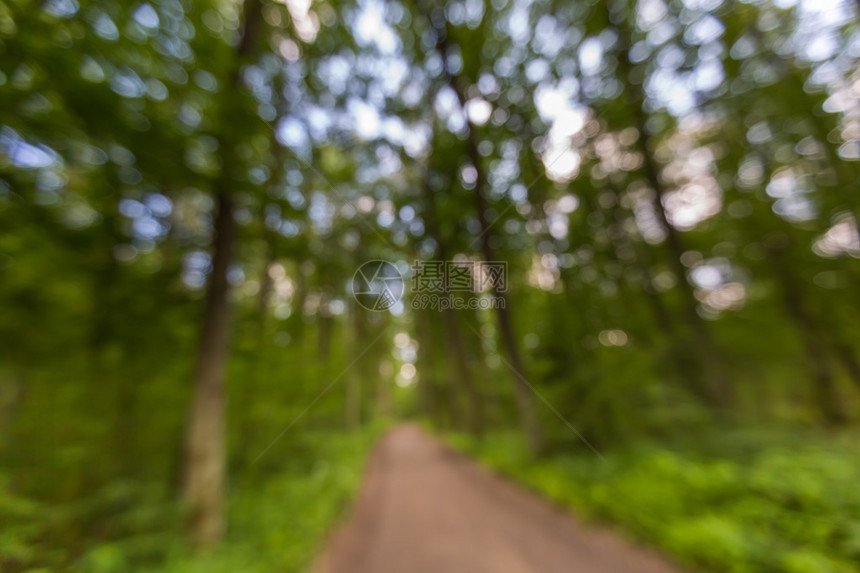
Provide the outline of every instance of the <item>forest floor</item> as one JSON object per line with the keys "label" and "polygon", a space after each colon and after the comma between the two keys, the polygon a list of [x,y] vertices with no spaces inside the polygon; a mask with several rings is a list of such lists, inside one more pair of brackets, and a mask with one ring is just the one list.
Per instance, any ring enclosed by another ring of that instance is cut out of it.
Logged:
{"label": "forest floor", "polygon": [[426,573],[447,572],[494,573],[625,573],[633,571],[644,573],[667,573],[679,571],[658,555],[633,545],[610,531],[587,528],[573,520],[566,512],[484,469],[413,425],[402,425],[389,432],[375,449],[369,463],[362,488],[349,519],[334,535],[315,567],[316,573]]}

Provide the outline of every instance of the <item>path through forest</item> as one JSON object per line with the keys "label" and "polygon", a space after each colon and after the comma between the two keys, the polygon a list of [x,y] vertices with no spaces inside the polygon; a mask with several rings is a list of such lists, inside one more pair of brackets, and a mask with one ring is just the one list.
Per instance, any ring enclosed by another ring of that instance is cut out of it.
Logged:
{"label": "path through forest", "polygon": [[427,435],[415,425],[403,425],[388,433],[372,454],[361,493],[349,519],[334,536],[316,568],[317,573],[608,573],[677,573],[677,569],[656,555],[633,545],[610,532],[584,528],[563,512],[535,496],[492,474]]}

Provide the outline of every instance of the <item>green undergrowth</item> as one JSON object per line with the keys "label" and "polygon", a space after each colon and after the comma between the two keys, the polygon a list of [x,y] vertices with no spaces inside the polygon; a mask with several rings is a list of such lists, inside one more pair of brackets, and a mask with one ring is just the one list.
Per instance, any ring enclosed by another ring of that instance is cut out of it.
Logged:
{"label": "green undergrowth", "polygon": [[[96,496],[67,505],[45,504],[15,496],[9,486],[0,481],[0,571],[116,573],[134,571],[177,573],[270,573],[274,571],[299,572],[307,569],[333,527],[344,515],[359,486],[367,454],[385,427],[379,425],[349,436],[338,432],[310,431],[286,438],[243,474],[231,476],[228,487],[226,539],[207,555],[191,552],[181,536],[181,518],[174,494],[165,493],[164,487],[115,480],[105,485]],[[86,528],[86,545],[69,541],[82,536],[81,528]]]}
{"label": "green undergrowth", "polygon": [[309,457],[309,462],[270,477],[259,485],[238,489],[233,496],[229,516],[229,532],[225,543],[213,554],[206,556],[193,556],[183,553],[172,557],[161,571],[169,573],[270,573],[275,571],[296,572],[307,570],[326,538],[346,512],[359,487],[367,455],[382,431],[382,426],[377,426],[352,436],[326,434],[319,437],[315,455]]}
{"label": "green undergrowth", "polygon": [[641,542],[656,546],[688,570],[727,573],[846,573],[860,570],[860,456],[856,433],[850,436],[798,439],[794,436],[760,438],[752,433],[722,440],[723,447],[698,451],[682,448],[644,446],[621,452],[602,452],[603,460],[592,452],[558,455],[531,462],[520,439],[512,435],[490,435],[480,443],[464,435],[449,436],[449,443],[499,472],[529,487],[588,521],[613,524]]}

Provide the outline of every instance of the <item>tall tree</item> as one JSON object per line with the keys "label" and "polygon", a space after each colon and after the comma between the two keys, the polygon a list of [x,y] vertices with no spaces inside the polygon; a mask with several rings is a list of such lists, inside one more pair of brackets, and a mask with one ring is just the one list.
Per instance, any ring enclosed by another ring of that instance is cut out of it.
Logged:
{"label": "tall tree", "polygon": [[[478,147],[478,140],[474,125],[470,123],[467,107],[466,80],[450,69],[451,45],[453,41],[449,35],[443,11],[435,9],[430,19],[435,35],[436,47],[442,62],[442,72],[448,85],[456,94],[465,123],[467,156],[476,174],[473,196],[475,213],[478,221],[478,239],[482,256],[485,261],[492,262],[498,261],[492,241],[493,233],[491,226],[496,222],[489,220],[489,206],[486,194],[487,175]],[[495,307],[501,340],[507,356],[514,384],[517,409],[526,439],[533,454],[540,454],[543,449],[543,438],[525,366],[517,338],[515,334],[509,297],[497,281],[493,281],[492,288],[493,296],[500,302]]]}
{"label": "tall tree", "polygon": [[[221,118],[219,143],[222,171],[214,187],[215,207],[213,226],[212,262],[200,335],[194,366],[192,400],[186,429],[184,465],[183,499],[189,513],[187,527],[189,538],[195,546],[206,547],[215,544],[224,533],[224,490],[226,455],[225,416],[226,392],[225,388],[226,366],[229,358],[231,333],[228,273],[235,249],[236,225],[233,212],[235,205],[235,172],[234,143],[226,135],[227,127],[234,119],[226,112]],[[227,84],[238,90],[242,88],[241,66],[256,44],[261,22],[261,5],[259,0],[246,0],[243,6],[243,30],[227,79]],[[221,108],[232,112],[242,107],[227,104]],[[242,97],[225,93],[226,98]]]}

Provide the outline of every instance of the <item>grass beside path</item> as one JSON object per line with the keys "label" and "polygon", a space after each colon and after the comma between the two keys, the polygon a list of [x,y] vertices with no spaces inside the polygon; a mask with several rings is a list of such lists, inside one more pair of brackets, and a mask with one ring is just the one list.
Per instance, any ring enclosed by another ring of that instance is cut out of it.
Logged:
{"label": "grass beside path", "polygon": [[[230,501],[227,539],[217,550],[208,556],[192,556],[185,549],[169,558],[165,567],[158,569],[167,573],[269,573],[277,571],[292,572],[307,571],[328,535],[344,515],[359,487],[369,452],[385,428],[381,425],[365,429],[355,435],[324,433],[301,438],[307,444],[306,453],[291,463],[286,463],[282,472],[272,474],[264,480],[256,480],[234,492]],[[273,451],[266,455],[279,455]]]}
{"label": "grass beside path", "polygon": [[725,573],[848,573],[860,570],[860,452],[857,448],[857,435],[804,437],[788,434],[766,435],[740,432],[735,436],[716,435],[709,446],[699,442],[699,450],[645,446],[621,452],[603,452],[605,463],[589,452],[530,461],[522,442],[513,434],[489,436],[480,443],[465,435],[449,435],[449,443],[496,470],[538,492],[587,520],[615,524],[634,538],[657,547],[689,570]]}

